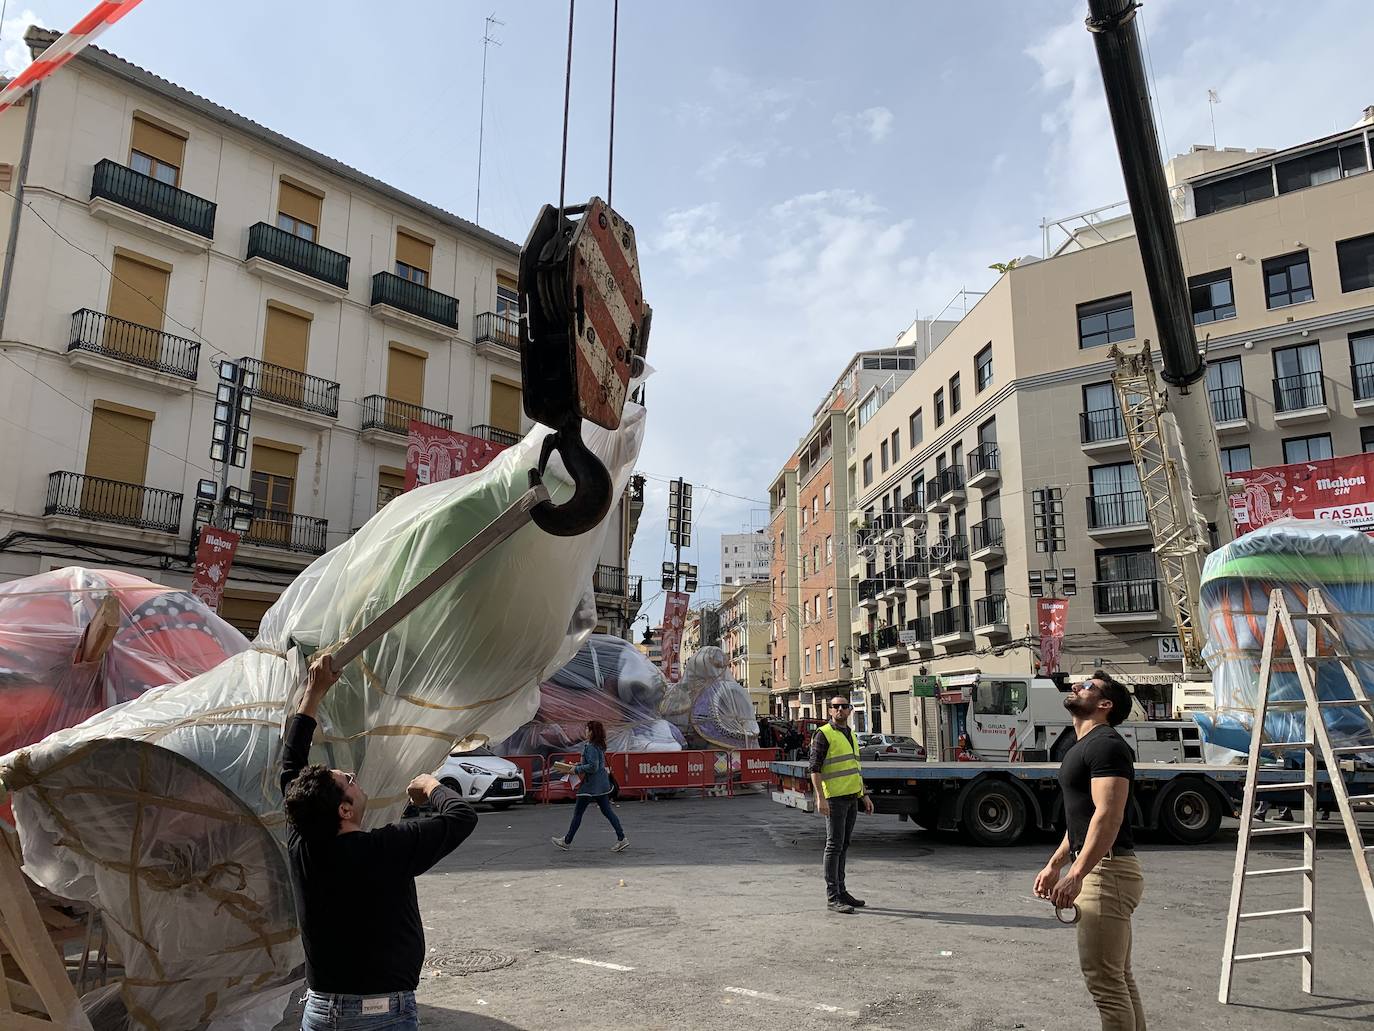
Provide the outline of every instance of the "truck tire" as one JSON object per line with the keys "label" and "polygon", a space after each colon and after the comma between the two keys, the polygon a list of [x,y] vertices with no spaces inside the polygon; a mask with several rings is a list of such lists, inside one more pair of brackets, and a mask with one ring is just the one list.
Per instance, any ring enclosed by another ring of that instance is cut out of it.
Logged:
{"label": "truck tire", "polygon": [[1159,806],[1159,824],[1170,837],[1182,844],[1200,844],[1211,840],[1219,829],[1223,814],[1220,802],[1203,782],[1191,778],[1184,778],[1166,789]]}
{"label": "truck tire", "polygon": [[1028,824],[1026,802],[1018,789],[1007,781],[987,779],[974,784],[969,790],[962,805],[961,820],[963,829],[976,844],[987,846],[1011,846],[1023,836]]}

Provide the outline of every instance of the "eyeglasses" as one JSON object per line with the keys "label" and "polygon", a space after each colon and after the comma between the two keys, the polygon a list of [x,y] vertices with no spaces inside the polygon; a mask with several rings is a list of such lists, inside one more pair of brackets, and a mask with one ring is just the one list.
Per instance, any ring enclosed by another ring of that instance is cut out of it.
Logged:
{"label": "eyeglasses", "polygon": [[852,709],[852,705],[849,703],[832,703],[830,707],[832,709]]}
{"label": "eyeglasses", "polygon": [[1096,689],[1100,690],[1094,679],[1090,678],[1074,686],[1073,690],[1076,692],[1091,689]]}
{"label": "eyeglasses", "polygon": [[344,773],[346,784],[351,787],[355,784],[356,780],[355,774],[351,773]]}

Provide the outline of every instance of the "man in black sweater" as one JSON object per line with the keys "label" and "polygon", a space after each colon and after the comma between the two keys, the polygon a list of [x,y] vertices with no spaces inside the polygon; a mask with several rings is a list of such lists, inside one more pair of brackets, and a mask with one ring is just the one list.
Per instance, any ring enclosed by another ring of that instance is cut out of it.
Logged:
{"label": "man in black sweater", "polygon": [[362,825],[367,798],[352,774],[308,762],[318,707],[338,677],[326,657],[312,664],[303,701],[285,728],[280,779],[288,821],[291,874],[306,960],[307,1000],[301,1024],[303,1031],[322,1031],[345,1024],[353,1030],[375,1026],[402,1031],[419,1028],[414,995],[426,950],[414,880],[470,836],[478,820],[473,809],[429,774],[417,776],[407,789],[413,803],[429,802],[436,815],[364,831]]}

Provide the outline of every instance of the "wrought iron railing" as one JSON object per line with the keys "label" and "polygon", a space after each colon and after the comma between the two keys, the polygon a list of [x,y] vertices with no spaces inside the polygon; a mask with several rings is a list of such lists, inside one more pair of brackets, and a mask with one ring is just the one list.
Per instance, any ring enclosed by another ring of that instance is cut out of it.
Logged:
{"label": "wrought iron railing", "polygon": [[242,539],[245,544],[316,555],[323,554],[327,547],[327,519],[303,515],[267,507],[254,505],[253,510],[253,519],[247,532]]}
{"label": "wrought iron railing", "polygon": [[452,415],[380,395],[368,395],[362,399],[362,430],[379,429],[402,435],[408,435],[410,421],[415,420],[444,428],[452,428]]}
{"label": "wrought iron railing", "polygon": [[183,494],[118,481],[64,471],[50,473],[44,515],[56,515],[87,519],[172,534],[179,533]]}
{"label": "wrought iron railing", "polygon": [[950,534],[933,542],[930,547],[930,557],[933,564],[940,565],[967,560],[969,555],[968,544],[968,537],[963,534]]}
{"label": "wrought iron railing", "polygon": [[930,570],[930,562],[923,557],[910,557],[897,564],[896,574],[902,582],[928,577]]}
{"label": "wrought iron railing", "polygon": [[1002,519],[991,517],[971,527],[972,548],[975,552],[992,547],[1002,547],[1004,543],[1004,529]]}
{"label": "wrought iron railing", "polygon": [[350,259],[347,255],[330,249],[265,222],[259,222],[250,227],[245,260],[260,257],[273,263],[342,289],[348,289]]}
{"label": "wrought iron railing", "polygon": [[1273,380],[1274,401],[1277,412],[1284,413],[1325,406],[1324,384],[1321,372],[1309,372],[1293,376],[1278,377]]}
{"label": "wrought iron railing", "polygon": [[1098,582],[1093,583],[1094,609],[1097,615],[1150,614],[1158,611],[1158,581],[1152,578]]}
{"label": "wrought iron railing", "polygon": [[935,612],[932,617],[932,631],[933,637],[940,637],[960,633],[969,633],[969,610],[967,606],[956,606],[951,608]]}
{"label": "wrought iron railing", "polygon": [[939,478],[939,494],[942,499],[946,498],[964,488],[964,478],[963,469],[955,465],[946,468]]}
{"label": "wrought iron railing", "polygon": [[1147,511],[1143,492],[1138,490],[1109,494],[1090,495],[1086,500],[1089,528],[1106,529],[1145,525],[1147,521]]}
{"label": "wrought iron railing", "polygon": [[858,649],[860,654],[867,655],[871,655],[876,654],[875,633],[863,633],[858,636]]}
{"label": "wrought iron railing", "polygon": [[217,204],[108,159],[103,159],[94,166],[90,199],[102,198],[205,238],[213,239]]}
{"label": "wrought iron railing", "polygon": [[876,578],[868,578],[860,581],[858,589],[858,596],[860,603],[876,598],[880,588],[880,580]]}
{"label": "wrought iron railing", "polygon": [[593,584],[596,593],[623,597],[628,597],[626,571],[621,567],[605,564],[598,564],[594,569]]}
{"label": "wrought iron railing", "polygon": [[458,299],[387,272],[379,272],[372,278],[371,305],[384,304],[450,328],[456,329],[458,325]]}
{"label": "wrought iron railing", "polygon": [[287,406],[332,417],[337,417],[340,387],[338,383],[288,368],[250,358],[245,358],[239,363],[254,376],[253,396]]}
{"label": "wrought iron railing", "polygon": [[1088,444],[1125,439],[1124,419],[1119,408],[1112,407],[1084,412],[1080,413],[1081,443]]}
{"label": "wrought iron railing", "polygon": [[1238,385],[1209,389],[1209,395],[1214,421],[1218,423],[1240,421],[1245,420],[1248,414],[1244,389]]}
{"label": "wrought iron railing", "polygon": [[931,621],[929,617],[918,617],[907,622],[905,629],[915,633],[917,642],[929,642],[932,636],[931,627]]}
{"label": "wrought iron railing", "polygon": [[915,490],[903,498],[901,508],[903,515],[921,514],[925,511],[926,499],[926,493],[923,483],[920,488]]}
{"label": "wrought iron railing", "polygon": [[68,350],[81,350],[102,355],[120,361],[194,381],[198,374],[199,343],[89,309],[81,309],[73,313],[71,335]]}
{"label": "wrought iron railing", "polygon": [[974,448],[966,458],[969,479],[985,472],[994,472],[1000,469],[1000,449],[996,443],[986,442]]}
{"label": "wrought iron railing", "polygon": [[491,342],[519,352],[520,344],[518,319],[508,316],[490,312],[477,315],[475,343]]}
{"label": "wrought iron railing", "polygon": [[629,596],[630,600],[637,604],[642,603],[642,584],[643,580],[642,576],[634,575],[629,578]]}
{"label": "wrought iron railing", "polygon": [[471,435],[505,446],[511,446],[518,443],[521,438],[519,434],[487,424],[479,424],[471,428]]}
{"label": "wrought iron railing", "polygon": [[900,631],[904,628],[894,625],[880,628],[876,632],[876,645],[879,650],[893,649],[902,647],[900,640]]}
{"label": "wrought iron railing", "polygon": [[1358,363],[1351,366],[1352,383],[1355,400],[1360,401],[1374,399],[1374,363]]}
{"label": "wrought iron railing", "polygon": [[875,528],[880,532],[893,530],[900,527],[899,517],[896,513],[890,510],[886,510],[875,516]]}
{"label": "wrought iron railing", "polygon": [[1007,607],[1005,594],[991,594],[975,600],[975,626],[982,627],[1007,624]]}

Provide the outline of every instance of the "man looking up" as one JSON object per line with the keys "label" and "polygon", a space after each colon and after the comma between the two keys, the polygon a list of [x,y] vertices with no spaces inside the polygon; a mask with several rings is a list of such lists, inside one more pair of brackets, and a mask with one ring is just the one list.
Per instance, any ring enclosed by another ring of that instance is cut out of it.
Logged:
{"label": "man looking up", "polygon": [[427,773],[416,777],[407,788],[412,803],[429,802],[436,815],[366,830],[361,827],[368,799],[352,774],[320,764],[307,765],[320,704],[338,678],[327,656],[311,665],[303,700],[285,727],[280,778],[289,829],[288,843],[292,882],[306,960],[307,999],[301,1027],[307,1031],[346,1026],[353,1029],[380,1027],[402,1031],[419,1028],[414,995],[425,953],[424,938],[414,880],[459,845],[475,828],[478,816],[459,796]]}
{"label": "man looking up", "polygon": [[853,913],[856,907],[863,907],[865,902],[847,893],[845,873],[847,853],[860,803],[870,815],[874,806],[864,787],[855,739],[849,724],[851,704],[845,697],[835,696],[829,702],[829,722],[819,727],[812,736],[810,755],[810,774],[819,813],[827,818],[827,834],[824,855],[824,870],[827,894],[827,908],[837,913]]}

